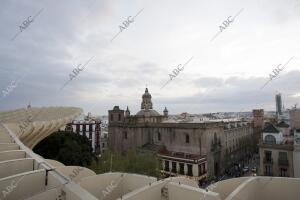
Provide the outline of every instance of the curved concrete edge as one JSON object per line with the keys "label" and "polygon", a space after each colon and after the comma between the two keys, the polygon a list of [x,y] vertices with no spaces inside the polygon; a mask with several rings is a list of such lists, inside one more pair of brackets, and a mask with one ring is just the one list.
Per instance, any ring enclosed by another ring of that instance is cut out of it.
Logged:
{"label": "curved concrete edge", "polygon": [[92,194],[99,199],[103,199],[104,197],[108,199],[116,199],[122,196],[137,190],[145,186],[150,185],[155,182],[157,182],[157,179],[153,177],[147,177],[143,175],[117,172],[110,172],[108,173],[91,176],[84,178],[79,182],[80,186],[88,191]]}
{"label": "curved concrete edge", "polygon": [[[22,108],[11,111],[5,111],[0,112],[0,118],[2,123],[6,125],[22,142],[24,144],[31,149],[42,140],[46,137],[66,124],[66,123],[80,115],[84,111],[80,108],[72,107],[50,107],[46,108],[42,107],[40,108],[34,108],[26,109]],[[9,136],[5,136],[0,135],[0,137],[6,137],[0,141],[11,142]],[[28,117],[32,115],[32,118]]]}
{"label": "curved concrete edge", "polygon": [[[1,163],[7,164],[16,162],[27,159],[32,161],[36,164],[32,164],[33,171],[27,171],[22,173],[14,174],[1,178],[0,179],[0,187],[1,191],[4,191],[6,187],[13,183],[18,183],[16,188],[12,192],[8,192],[7,199],[28,199],[33,198],[36,196],[41,196],[45,195],[49,200],[48,190],[51,190],[51,187],[55,187],[61,195],[65,194],[68,199],[84,199],[95,200],[97,199],[85,190],[77,185],[68,177],[50,164],[44,159],[40,156],[36,154],[30,149],[24,145],[12,131],[4,124],[0,124],[5,130],[12,139],[12,140],[19,148],[19,150],[8,150],[0,152],[0,158],[2,154],[5,157]],[[52,199],[57,199],[58,196],[56,194],[55,198],[49,198]],[[91,174],[91,172],[87,169],[87,173]],[[21,158],[16,159],[16,155]],[[54,194],[52,192],[50,196]],[[8,159],[13,158],[10,160]]]}
{"label": "curved concrete edge", "polygon": [[4,161],[0,162],[0,178],[8,177],[9,176],[26,172],[33,171],[34,169],[34,162],[35,162],[33,158],[23,158],[21,159],[17,159]]}
{"label": "curved concrete edge", "polygon": [[237,189],[237,187],[243,183],[243,182],[247,181],[250,177],[241,177],[237,178],[233,178],[225,180],[220,181],[212,184],[207,187],[212,191],[220,194],[222,200],[223,199],[224,199],[230,195],[233,191]]}
{"label": "curved concrete edge", "polygon": [[11,160],[23,158],[26,158],[26,151],[22,150],[11,150],[9,151],[4,151],[0,152],[0,162],[3,161],[7,160]]}
{"label": "curved concrete edge", "polygon": [[62,166],[60,167],[56,167],[56,169],[66,176],[70,178],[72,181],[76,183],[80,182],[80,180],[86,177],[88,177],[96,175],[97,174],[93,171],[87,168],[82,167],[78,166]]}
{"label": "curved concrete edge", "polygon": [[256,177],[252,177],[250,178],[249,178],[241,183],[236,189],[235,187],[235,190],[230,193],[225,199],[226,200],[233,200],[237,198],[241,198],[238,195],[242,189],[243,190],[246,186],[247,187],[248,184],[258,178]]}
{"label": "curved concrete edge", "polygon": [[46,162],[54,168],[59,167],[61,167],[66,166],[64,164],[58,161],[50,159],[44,159]]}
{"label": "curved concrete edge", "polygon": [[220,195],[217,193],[210,191],[206,191],[202,189],[182,184],[171,182],[167,185],[167,186],[170,193],[170,199],[176,199],[174,198],[181,199],[185,199],[186,197],[186,193],[189,193],[189,199],[194,199],[213,200],[221,200]]}
{"label": "curved concrete edge", "polygon": [[14,150],[20,150],[20,149],[19,145],[18,145],[14,143],[0,143],[0,152]]}

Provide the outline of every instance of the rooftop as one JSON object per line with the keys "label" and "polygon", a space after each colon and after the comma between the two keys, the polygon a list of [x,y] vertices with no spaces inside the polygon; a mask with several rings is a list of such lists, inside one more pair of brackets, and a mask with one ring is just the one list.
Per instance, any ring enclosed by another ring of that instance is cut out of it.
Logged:
{"label": "rooftop", "polygon": [[267,125],[266,126],[263,130],[264,133],[279,133],[280,131],[272,124],[270,123]]}
{"label": "rooftop", "polygon": [[149,112],[149,116],[161,116],[156,110],[150,109],[148,110],[141,110],[135,115],[138,116],[145,116],[145,113],[148,112]]}
{"label": "rooftop", "polygon": [[159,154],[159,156],[164,157],[172,157],[174,159],[183,159],[193,161],[206,160],[206,156],[204,155],[188,154],[189,153],[179,152],[169,151],[164,149],[160,149]]}
{"label": "rooftop", "polygon": [[289,125],[283,121],[282,121],[276,125],[277,127],[284,128],[289,128]]}

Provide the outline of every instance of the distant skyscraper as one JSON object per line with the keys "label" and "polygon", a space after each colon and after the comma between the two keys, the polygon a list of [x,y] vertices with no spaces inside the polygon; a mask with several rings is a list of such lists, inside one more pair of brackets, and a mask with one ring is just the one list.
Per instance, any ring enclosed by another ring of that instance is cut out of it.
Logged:
{"label": "distant skyscraper", "polygon": [[282,115],[282,100],[280,92],[278,95],[277,93],[275,97],[276,103],[276,114],[278,115]]}

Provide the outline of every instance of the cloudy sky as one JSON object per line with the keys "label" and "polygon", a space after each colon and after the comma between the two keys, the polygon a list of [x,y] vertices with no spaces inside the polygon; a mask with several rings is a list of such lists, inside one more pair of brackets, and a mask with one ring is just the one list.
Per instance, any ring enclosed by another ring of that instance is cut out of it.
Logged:
{"label": "cloudy sky", "polygon": [[[24,107],[30,102],[32,106],[74,106],[83,108],[85,112],[90,111],[95,114],[104,114],[116,104],[125,109],[128,104],[133,115],[140,109],[141,97],[147,85],[151,94],[155,109],[161,113],[166,105],[172,115],[183,112],[198,113],[225,111],[246,111],[254,108],[275,109],[275,93],[281,92],[286,109],[300,101],[300,0],[249,0],[245,1],[235,0],[133,0],[129,1],[115,0],[67,0],[63,1],[37,0],[2,0],[0,11],[0,110],[5,110]],[[173,70],[180,64],[186,63],[191,57],[193,59],[166,86],[161,88],[170,78]],[[93,59],[62,89],[63,85],[69,80],[73,70],[79,65],[83,66],[91,58]],[[284,69],[263,88],[273,70],[285,64],[290,60]],[[225,20],[231,19],[235,16],[234,20],[220,32],[220,27]],[[127,19],[131,19],[137,15],[131,23],[120,32],[120,28]],[[27,20],[31,21],[25,26],[21,24]],[[112,41],[113,36],[120,34]],[[218,32],[217,38],[211,41]]]}

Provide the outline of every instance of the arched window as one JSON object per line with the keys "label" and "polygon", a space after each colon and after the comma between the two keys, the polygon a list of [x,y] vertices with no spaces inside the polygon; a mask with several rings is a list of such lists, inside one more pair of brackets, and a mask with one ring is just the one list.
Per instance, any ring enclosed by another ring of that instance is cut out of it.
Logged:
{"label": "arched window", "polygon": [[266,135],[265,138],[265,143],[270,144],[276,144],[276,138],[272,135]]}
{"label": "arched window", "polygon": [[185,139],[186,143],[189,143],[190,139],[188,134],[186,134]]}
{"label": "arched window", "polygon": [[161,136],[160,132],[157,133],[158,141],[161,141]]}

